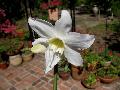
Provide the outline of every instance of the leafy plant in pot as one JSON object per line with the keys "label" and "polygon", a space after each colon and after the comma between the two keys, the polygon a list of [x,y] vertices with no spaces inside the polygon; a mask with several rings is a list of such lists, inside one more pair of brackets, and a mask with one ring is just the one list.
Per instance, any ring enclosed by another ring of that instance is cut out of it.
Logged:
{"label": "leafy plant in pot", "polygon": [[9,46],[8,52],[7,50],[7,54],[9,55],[9,60],[11,65],[16,66],[20,65],[22,62],[22,58],[20,54],[19,54],[21,49],[23,48],[24,43],[17,38],[12,38],[14,39],[9,39],[7,43],[9,43],[8,47]]}
{"label": "leafy plant in pot", "polygon": [[8,61],[9,57],[7,56],[5,52],[7,49],[8,48],[2,45],[1,44],[0,42],[0,69],[6,69],[9,65]]}
{"label": "leafy plant in pot", "polygon": [[99,80],[94,73],[87,73],[89,74],[85,77],[83,77],[85,78],[81,80],[81,82],[85,87],[90,89],[94,89],[100,85],[100,81]]}
{"label": "leafy plant in pot", "polygon": [[62,55],[62,59],[59,61],[58,66],[58,73],[60,77],[64,80],[65,80],[69,79],[70,73],[70,69],[69,64],[64,56],[65,55]]}
{"label": "leafy plant in pot", "polygon": [[88,71],[92,71],[96,70],[96,66],[97,66],[99,60],[101,59],[99,55],[98,54],[90,53],[89,54],[85,56],[85,67]]}
{"label": "leafy plant in pot", "polygon": [[117,79],[118,75],[118,71],[117,68],[113,67],[115,66],[110,65],[109,67],[103,67],[99,69],[98,68],[97,74],[101,82],[106,83],[110,83]]}
{"label": "leafy plant in pot", "polygon": [[103,64],[101,65],[106,67],[110,65],[111,65],[111,61],[114,59],[114,55],[113,55],[112,51],[110,51],[107,47],[102,53],[100,53],[101,58],[102,56],[102,62],[99,63]]}
{"label": "leafy plant in pot", "polygon": [[22,57],[23,61],[28,61],[32,60],[33,56],[33,53],[32,53],[30,48],[24,48],[20,51],[22,51]]}
{"label": "leafy plant in pot", "polygon": [[21,52],[19,51],[23,48],[24,44],[22,40],[21,42],[18,38],[15,38],[11,39],[7,39],[9,40],[5,43],[9,44],[9,46],[8,44],[9,48],[7,52],[8,55],[11,56],[15,55],[19,53]]}

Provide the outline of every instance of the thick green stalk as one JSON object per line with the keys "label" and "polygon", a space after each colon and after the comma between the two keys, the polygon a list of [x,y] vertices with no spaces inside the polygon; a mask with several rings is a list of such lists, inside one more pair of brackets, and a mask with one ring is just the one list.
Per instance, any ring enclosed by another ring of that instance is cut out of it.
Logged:
{"label": "thick green stalk", "polygon": [[54,76],[54,79],[53,90],[57,90],[57,85],[58,75],[57,72]]}

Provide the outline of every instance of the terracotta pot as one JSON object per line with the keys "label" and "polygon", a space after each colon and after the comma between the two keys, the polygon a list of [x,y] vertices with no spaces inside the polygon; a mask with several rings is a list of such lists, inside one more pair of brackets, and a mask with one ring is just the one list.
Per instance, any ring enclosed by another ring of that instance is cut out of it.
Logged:
{"label": "terracotta pot", "polygon": [[78,67],[73,65],[72,64],[71,69],[72,78],[76,80],[81,80],[82,77],[83,67]]}
{"label": "terracotta pot", "polygon": [[33,57],[33,53],[29,53],[31,54],[22,54],[22,57],[23,61],[31,61]]}
{"label": "terracotta pot", "polygon": [[58,10],[59,12],[58,8],[50,8],[52,9],[48,9],[49,19],[49,20],[56,21],[58,20]]}
{"label": "terracotta pot", "polygon": [[16,31],[17,36],[21,38],[24,37],[24,32],[20,31]]}
{"label": "terracotta pot", "polygon": [[8,63],[0,63],[0,69],[5,69],[10,65]]}
{"label": "terracotta pot", "polygon": [[68,80],[70,76],[70,73],[68,72],[59,72],[60,79],[61,78],[64,80]]}
{"label": "terracotta pot", "polygon": [[16,66],[20,65],[22,62],[22,57],[18,54],[19,55],[9,56],[9,60],[11,65]]}
{"label": "terracotta pot", "polygon": [[109,77],[105,76],[107,77],[99,77],[100,81],[107,84],[108,82],[108,84],[111,83],[117,79],[117,77]]}
{"label": "terracotta pot", "polygon": [[90,86],[85,83],[84,80],[81,80],[81,84],[85,87],[89,89],[94,89],[100,86],[100,81],[101,80],[97,79],[96,83],[95,83]]}
{"label": "terracotta pot", "polygon": [[31,48],[32,46],[32,41],[28,41],[28,47]]}

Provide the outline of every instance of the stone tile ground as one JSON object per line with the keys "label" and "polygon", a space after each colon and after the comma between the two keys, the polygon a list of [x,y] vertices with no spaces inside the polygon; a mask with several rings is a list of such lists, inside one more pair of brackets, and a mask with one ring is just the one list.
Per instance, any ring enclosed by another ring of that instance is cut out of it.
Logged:
{"label": "stone tile ground", "polygon": [[[33,59],[33,60],[29,62],[25,62],[21,65],[17,67],[14,67],[10,65],[6,70],[0,70],[0,90],[52,90],[53,88],[53,71],[49,72],[48,74],[44,74],[44,55],[40,54],[37,54]],[[80,81],[77,81],[73,80],[70,76],[69,80],[65,81],[64,81],[60,79],[59,78],[58,85],[58,90],[90,90],[88,89],[87,89],[82,86]],[[100,84],[102,85],[94,90],[120,90],[120,79],[116,81],[111,84]]]}

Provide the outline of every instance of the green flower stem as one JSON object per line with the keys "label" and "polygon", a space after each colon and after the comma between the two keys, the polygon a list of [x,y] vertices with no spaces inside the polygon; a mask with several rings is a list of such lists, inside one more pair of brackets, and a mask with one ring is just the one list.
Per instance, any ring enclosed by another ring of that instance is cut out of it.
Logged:
{"label": "green flower stem", "polygon": [[54,76],[54,79],[53,90],[57,90],[57,85],[58,75],[57,72]]}

